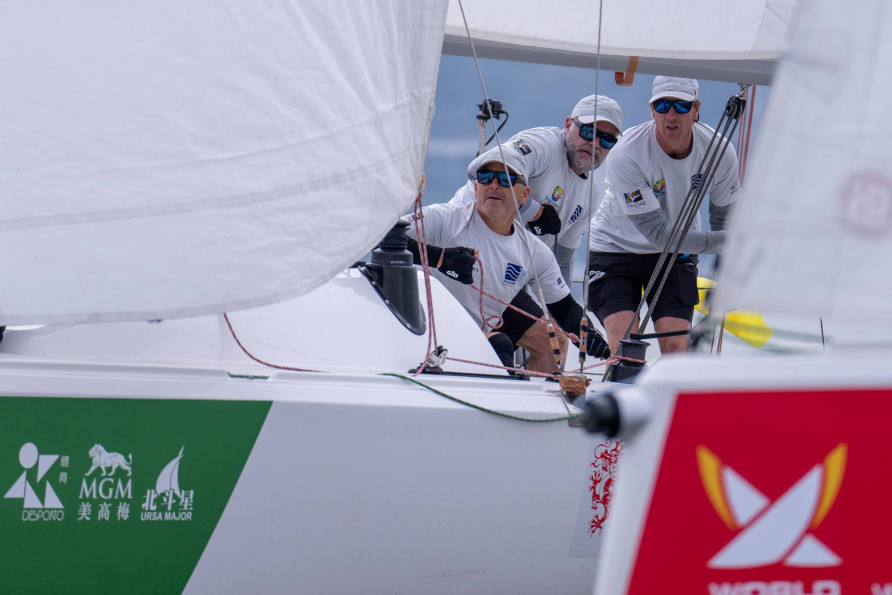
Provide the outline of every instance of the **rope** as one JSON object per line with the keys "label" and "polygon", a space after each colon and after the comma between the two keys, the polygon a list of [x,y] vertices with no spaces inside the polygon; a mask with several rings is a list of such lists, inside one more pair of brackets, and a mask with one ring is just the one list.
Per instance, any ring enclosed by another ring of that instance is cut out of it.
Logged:
{"label": "rope", "polygon": [[289,371],[308,372],[320,372],[322,371],[280,365],[271,363],[254,356],[242,343],[238,337],[228,316],[228,313],[223,313],[223,317],[228,327],[233,338],[238,346],[249,358],[262,365],[277,369]]}
{"label": "rope", "polygon": [[424,178],[422,178],[422,186],[415,200],[413,221],[417,238],[420,245],[419,252],[424,276],[426,296],[428,308],[428,342],[426,352],[421,364],[417,366],[415,374],[420,374],[427,365],[432,353],[438,348],[434,313],[434,309],[430,279],[430,269],[427,250],[422,204],[422,199],[424,184]]}
{"label": "rope", "polygon": [[391,373],[383,373],[382,376],[389,376],[402,379],[422,387],[425,389],[452,401],[483,412],[502,417],[518,421],[534,423],[543,423],[565,421],[579,416],[582,414],[572,414],[565,416],[545,418],[528,418],[494,410],[464,400],[439,390],[415,379],[401,374]]}
{"label": "rope", "polygon": [[752,122],[754,113],[756,90],[756,85],[753,85],[747,92],[747,102],[745,112],[744,122],[742,123],[739,137],[742,145],[740,153],[739,174],[739,178],[742,184],[745,176],[748,159],[748,154],[752,129]]}
{"label": "rope", "polygon": [[[485,316],[483,302],[484,295],[490,295],[485,293],[483,289],[484,283],[484,269],[482,261],[477,253],[475,259],[480,271],[480,289],[471,284],[472,289],[477,289],[480,295],[479,302],[479,311],[482,322],[481,328],[485,333],[488,326],[490,330],[495,330],[501,328],[503,324],[503,319],[500,315],[495,315],[488,317]],[[493,298],[499,301],[498,298]],[[493,320],[496,322],[489,322]]]}

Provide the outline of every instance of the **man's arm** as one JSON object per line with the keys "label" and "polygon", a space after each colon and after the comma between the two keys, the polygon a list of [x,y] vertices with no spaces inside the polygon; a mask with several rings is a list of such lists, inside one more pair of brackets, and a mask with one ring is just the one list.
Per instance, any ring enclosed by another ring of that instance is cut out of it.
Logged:
{"label": "man's arm", "polygon": [[[465,247],[459,247],[443,248],[426,244],[429,266],[437,269],[445,275],[464,284],[473,284],[473,269],[475,262],[476,250]],[[422,264],[419,244],[415,239],[407,238],[407,249],[413,254],[413,264]]]}
{"label": "man's arm", "polygon": [[[638,230],[650,241],[656,246],[661,249],[665,248],[671,231],[663,210],[659,209],[637,214],[630,215],[630,218]],[[719,251],[725,241],[725,231],[709,231],[689,230],[677,252],[694,254],[715,253]]]}
{"label": "man's arm", "polygon": [[561,275],[568,284],[572,284],[572,281],[570,277],[571,267],[571,261],[576,249],[566,247],[556,241],[553,249],[556,260],[560,269]]}
{"label": "man's arm", "polygon": [[581,306],[568,294],[559,301],[547,304],[548,311],[562,329],[567,332],[578,336],[581,328],[581,322],[584,316],[588,323],[586,354],[605,359],[610,356],[610,351],[607,343],[601,334],[597,331],[592,322],[587,316]]}

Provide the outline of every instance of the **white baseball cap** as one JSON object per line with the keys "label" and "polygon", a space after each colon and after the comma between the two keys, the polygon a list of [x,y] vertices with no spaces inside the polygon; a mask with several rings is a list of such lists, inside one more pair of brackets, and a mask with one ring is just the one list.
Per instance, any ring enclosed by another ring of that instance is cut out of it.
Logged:
{"label": "white baseball cap", "polygon": [[499,165],[499,169],[495,171],[500,171],[504,156],[504,163],[508,165],[509,170],[523,178],[524,182],[528,182],[528,166],[523,156],[515,146],[509,143],[503,143],[502,145],[492,148],[474,159],[469,165],[467,169],[468,180],[476,180],[476,174],[482,167],[488,164],[495,163]]}
{"label": "white baseball cap", "polygon": [[[590,124],[596,121],[605,121],[614,125],[617,129],[622,130],[622,111],[618,103],[608,97],[601,95],[591,95],[579,101],[574,108],[571,114],[571,118],[577,119],[584,124]],[[597,118],[595,118],[595,107],[597,99]]]}
{"label": "white baseball cap", "polygon": [[699,85],[696,79],[656,76],[652,86],[652,96],[649,103],[652,103],[658,99],[668,97],[679,99],[686,101],[699,101]]}

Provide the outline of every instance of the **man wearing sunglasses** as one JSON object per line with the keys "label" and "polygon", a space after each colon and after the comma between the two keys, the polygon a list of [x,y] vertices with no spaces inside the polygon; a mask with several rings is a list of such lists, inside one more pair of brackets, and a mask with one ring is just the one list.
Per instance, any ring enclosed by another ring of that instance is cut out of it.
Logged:
{"label": "man wearing sunglasses", "polygon": [[[468,168],[468,177],[474,190],[475,202],[438,204],[424,207],[423,212],[428,257],[435,274],[481,327],[505,365],[512,365],[514,348],[525,347],[531,354],[527,369],[543,372],[558,372],[545,326],[484,295],[481,314],[481,293],[470,285],[481,286],[486,292],[539,318],[545,313],[524,288],[538,278],[549,313],[564,330],[578,335],[583,309],[572,297],[552,252],[532,232],[514,225],[518,204],[523,204],[530,195],[528,166],[523,156],[507,143],[486,152]],[[607,357],[606,341],[599,334],[590,331],[587,352],[598,357]],[[421,261],[416,230],[411,226],[409,247],[417,263]],[[447,255],[459,255],[447,264]]]}
{"label": "man wearing sunglasses", "polygon": [[[529,185],[532,200],[525,202],[520,209],[521,219],[533,233],[539,236],[554,251],[564,278],[569,279],[572,256],[586,232],[590,211],[590,184],[589,173],[601,165],[616,142],[622,128],[622,111],[619,105],[609,97],[591,95],[580,100],[566,119],[563,127],[536,127],[518,133],[508,140],[525,158],[530,170]],[[457,192],[451,202],[474,202],[473,188],[468,184]],[[601,195],[601,190],[596,181],[592,199],[596,204]],[[471,165],[479,164],[480,156]]]}
{"label": "man wearing sunglasses", "polygon": [[[609,345],[613,351],[635,317],[635,311],[690,189],[701,181],[702,174],[698,169],[714,133],[713,129],[699,122],[699,85],[697,80],[659,76],[654,79],[650,104],[653,120],[626,130],[622,143],[615,149],[607,167],[607,192],[591,224],[590,247],[591,253],[589,307],[599,318],[607,331]],[[718,162],[714,163],[715,175],[708,190],[711,231],[702,231],[698,214],[680,248],[680,253],[659,296],[652,317],[657,333],[690,330],[694,306],[698,303],[697,280],[697,254],[718,252],[724,241],[723,227],[727,213],[740,194],[737,157],[733,147],[729,147]],[[685,351],[689,344],[689,335],[659,338],[661,353]],[[633,332],[638,332],[636,319]]]}

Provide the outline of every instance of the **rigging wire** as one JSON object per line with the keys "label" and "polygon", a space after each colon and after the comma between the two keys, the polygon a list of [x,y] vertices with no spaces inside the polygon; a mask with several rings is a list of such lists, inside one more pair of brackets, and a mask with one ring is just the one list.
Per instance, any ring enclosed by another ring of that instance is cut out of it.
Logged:
{"label": "rigging wire", "polygon": [[[496,139],[505,174],[509,175],[508,169],[498,129],[493,121],[492,106],[488,99],[488,94],[474,43],[466,17],[462,0],[458,0],[459,7],[474,61],[484,96],[484,100],[494,131],[493,135]],[[523,233],[523,223],[520,216],[520,205],[518,201],[514,185],[509,187],[516,208],[515,221],[521,239],[531,263],[533,261],[532,252],[528,236]],[[563,359],[560,355],[561,351],[558,344],[551,319],[545,315],[550,343],[556,356],[555,363],[557,368],[563,372]],[[546,303],[537,272],[534,267],[532,271],[534,289],[541,304],[545,307]]]}
{"label": "rigging wire", "polygon": [[[596,168],[595,143],[599,142],[596,134],[592,141],[592,168],[589,174],[588,219],[588,225],[586,230],[584,248],[586,253],[585,266],[583,270],[583,281],[582,296],[583,316],[580,323],[579,373],[581,374],[585,364],[588,332],[588,319],[586,315],[589,298],[589,286],[588,279],[590,266],[591,254],[589,247],[592,220],[595,214],[594,209],[595,179],[594,172]],[[594,120],[595,134],[597,131],[597,120],[600,76],[603,0],[599,0],[599,5],[597,19],[598,27],[596,53]],[[557,246],[557,236],[554,242]]]}

